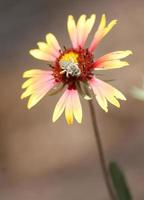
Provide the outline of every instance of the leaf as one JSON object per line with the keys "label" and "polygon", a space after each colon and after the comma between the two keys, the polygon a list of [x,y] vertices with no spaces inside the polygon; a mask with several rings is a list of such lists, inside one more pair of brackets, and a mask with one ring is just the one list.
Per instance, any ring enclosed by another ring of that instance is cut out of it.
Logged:
{"label": "leaf", "polygon": [[116,162],[112,161],[109,165],[109,169],[112,180],[112,182],[116,192],[118,200],[132,200],[132,196],[129,190],[125,177],[122,171],[119,167]]}

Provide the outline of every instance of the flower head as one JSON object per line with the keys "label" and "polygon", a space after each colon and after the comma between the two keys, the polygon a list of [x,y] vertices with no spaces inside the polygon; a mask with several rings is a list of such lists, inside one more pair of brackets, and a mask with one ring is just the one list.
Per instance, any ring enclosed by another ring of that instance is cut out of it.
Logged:
{"label": "flower head", "polygon": [[82,121],[82,109],[79,97],[79,94],[83,96],[87,100],[91,100],[91,96],[90,93],[93,93],[98,103],[102,109],[106,112],[108,111],[108,102],[116,106],[116,107],[120,107],[118,99],[122,100],[126,100],[125,96],[119,91],[107,83],[97,78],[96,75],[97,70],[105,70],[109,69],[120,68],[129,65],[126,61],[120,60],[131,54],[132,52],[128,50],[124,51],[117,51],[109,53],[95,60],[94,57],[94,51],[98,44],[102,39],[113,27],[117,21],[113,20],[106,26],[106,18],[103,14],[99,26],[89,47],[87,48],[84,47],[87,40],[88,36],[92,29],[95,22],[96,16],[94,14],[89,17],[91,18],[86,18],[86,15],[81,15],[77,23],[76,23],[72,15],[68,16],[67,26],[69,35],[72,43],[72,47],[61,49],[61,48],[55,36],[50,33],[46,35],[46,42],[37,42],[38,49],[33,49],[29,51],[31,55],[36,58],[44,61],[49,62],[49,69],[47,70],[34,69],[24,72],[23,77],[27,79],[21,87],[25,90],[21,96],[22,99],[28,97],[29,97],[28,104],[29,109],[35,105],[47,94],[51,95],[56,93],[64,88],[66,89],[56,105],[53,115],[53,123],[65,112],[66,120],[68,124],[72,124],[74,117],[80,124]]}

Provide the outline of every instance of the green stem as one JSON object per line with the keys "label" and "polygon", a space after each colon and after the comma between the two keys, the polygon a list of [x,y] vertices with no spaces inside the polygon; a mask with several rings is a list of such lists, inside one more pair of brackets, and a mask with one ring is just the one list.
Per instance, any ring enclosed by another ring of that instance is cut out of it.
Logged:
{"label": "green stem", "polygon": [[107,188],[107,189],[109,193],[109,197],[110,195],[111,200],[116,200],[115,194],[112,187],[111,182],[108,171],[107,170],[107,166],[105,157],[104,152],[102,145],[102,143],[99,132],[96,120],[96,115],[95,110],[93,104],[93,102],[92,101],[88,101],[89,106],[91,115],[93,128],[95,135],[96,142],[97,144],[98,150],[100,161],[101,166],[104,178]]}

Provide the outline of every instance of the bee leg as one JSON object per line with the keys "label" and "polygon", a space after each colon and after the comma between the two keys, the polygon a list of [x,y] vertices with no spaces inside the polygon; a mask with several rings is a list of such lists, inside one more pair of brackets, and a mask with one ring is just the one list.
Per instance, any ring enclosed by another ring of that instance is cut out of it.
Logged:
{"label": "bee leg", "polygon": [[62,74],[63,74],[67,71],[65,70],[63,70],[59,73]]}

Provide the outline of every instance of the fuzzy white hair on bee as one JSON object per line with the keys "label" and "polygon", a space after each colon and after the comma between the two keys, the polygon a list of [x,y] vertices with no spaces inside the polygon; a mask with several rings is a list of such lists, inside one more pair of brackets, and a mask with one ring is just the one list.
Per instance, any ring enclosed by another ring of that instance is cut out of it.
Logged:
{"label": "fuzzy white hair on bee", "polygon": [[71,61],[63,61],[65,60],[60,61],[60,65],[63,70],[62,69],[61,74],[66,73],[66,76],[69,77],[69,75],[74,76],[72,77],[76,76],[76,77],[80,76],[81,72],[80,67],[79,69],[78,63],[74,63],[74,61],[72,58]]}

